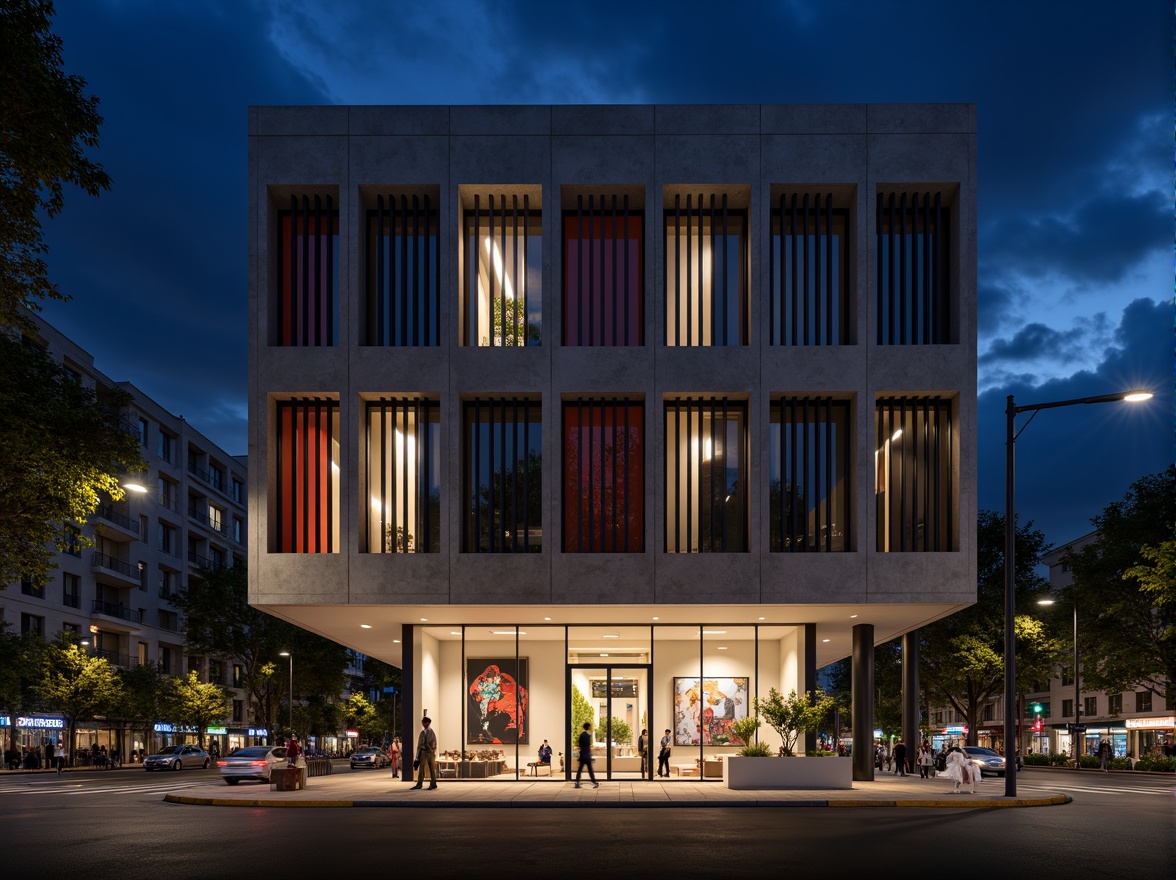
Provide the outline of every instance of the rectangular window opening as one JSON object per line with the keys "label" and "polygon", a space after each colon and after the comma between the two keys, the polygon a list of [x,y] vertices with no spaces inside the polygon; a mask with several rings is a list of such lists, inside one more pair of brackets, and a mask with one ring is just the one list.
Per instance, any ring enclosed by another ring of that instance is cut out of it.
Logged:
{"label": "rectangular window opening", "polygon": [[542,430],[540,401],[526,398],[501,397],[466,401],[464,405],[463,519],[462,552],[540,552],[542,548]]}
{"label": "rectangular window opening", "polygon": [[367,278],[364,342],[371,346],[416,346],[435,347],[440,345],[440,282],[441,260],[439,236],[439,187],[434,186],[376,195],[366,212]]}
{"label": "rectangular window opening", "polygon": [[276,403],[277,443],[274,530],[272,538],[274,552],[308,553],[336,553],[340,551],[339,518],[340,484],[339,405],[334,399],[302,398]]}
{"label": "rectangular window opening", "polygon": [[774,346],[845,345],[851,341],[850,292],[849,269],[850,263],[849,210],[834,205],[839,201],[832,193],[781,192],[775,197],[771,213],[772,233],[771,237],[769,315],[770,344]]}
{"label": "rectangular window opening", "polygon": [[643,278],[644,274],[644,214],[640,197],[626,193],[612,196],[575,193],[574,208],[563,210],[563,314],[562,343],[566,346],[640,346],[644,344]]}
{"label": "rectangular window opening", "polygon": [[772,401],[769,446],[770,552],[840,552],[850,550],[851,471],[850,455],[853,444],[850,429],[850,401],[827,398],[782,397]]}
{"label": "rectangular window opening", "polygon": [[367,403],[367,479],[370,502],[368,517],[367,551],[375,553],[440,553],[440,532],[441,464],[439,402],[421,398],[382,398]]}
{"label": "rectangular window opening", "polygon": [[919,345],[951,343],[953,289],[951,267],[950,204],[941,192],[879,192],[876,197],[876,340],[878,345]]}
{"label": "rectangular window opening", "polygon": [[563,552],[606,553],[638,553],[644,551],[644,406],[642,402],[623,399],[599,400],[581,398],[563,403]]}
{"label": "rectangular window opening", "polygon": [[523,192],[476,193],[471,196],[463,215],[464,265],[463,281],[464,307],[463,346],[520,347],[541,344],[542,290],[542,222],[541,197],[536,187],[522,187]]}
{"label": "rectangular window opening", "polygon": [[313,347],[338,345],[337,295],[338,283],[339,216],[332,195],[312,195],[290,195],[288,206],[277,211],[277,284],[274,313],[276,344],[282,346]]}

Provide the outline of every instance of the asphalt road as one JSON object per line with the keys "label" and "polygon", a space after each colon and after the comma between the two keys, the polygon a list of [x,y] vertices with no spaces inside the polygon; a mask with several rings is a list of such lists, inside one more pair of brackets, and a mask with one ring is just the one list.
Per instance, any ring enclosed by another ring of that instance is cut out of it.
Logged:
{"label": "asphalt road", "polygon": [[1038,877],[1176,877],[1176,795],[1173,778],[1039,771],[1020,775],[1019,794],[1066,791],[1075,801],[1065,806],[986,810],[865,808],[607,809],[376,809],[200,807],[162,803],[163,794],[215,778],[215,771],[152,773],[133,771],[26,775],[0,773],[0,858],[6,876],[76,876],[133,880],[324,878],[355,870],[411,871],[433,879],[466,875],[515,878],[720,876],[747,877],[802,871],[813,878],[888,877],[910,872],[956,880]]}

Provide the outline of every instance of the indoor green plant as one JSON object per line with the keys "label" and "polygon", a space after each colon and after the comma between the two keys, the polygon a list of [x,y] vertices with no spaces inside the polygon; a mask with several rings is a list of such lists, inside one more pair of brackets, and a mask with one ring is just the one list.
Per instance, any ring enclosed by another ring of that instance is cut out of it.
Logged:
{"label": "indoor green plant", "polygon": [[796,745],[801,735],[818,729],[824,717],[834,706],[834,699],[818,688],[799,697],[794,690],[785,698],[777,689],[771,688],[766,699],[755,697],[754,710],[781,738],[781,755],[788,757],[794,756]]}

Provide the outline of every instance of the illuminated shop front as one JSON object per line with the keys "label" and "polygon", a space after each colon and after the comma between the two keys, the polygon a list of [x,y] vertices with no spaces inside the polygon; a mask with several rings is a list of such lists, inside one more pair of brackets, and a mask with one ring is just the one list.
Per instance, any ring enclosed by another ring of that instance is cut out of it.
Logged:
{"label": "illuminated shop front", "polygon": [[[530,775],[564,779],[576,770],[576,739],[584,721],[592,722],[596,773],[606,779],[652,778],[657,769],[657,745],[667,728],[671,731],[670,775],[683,778],[722,778],[721,758],[740,748],[730,724],[750,714],[755,697],[765,698],[772,687],[785,694],[806,689],[802,674],[806,626],[732,626],[708,625],[422,626],[413,628],[413,683],[418,703],[431,717],[438,736],[440,768],[444,777],[513,779]],[[544,739],[553,747],[552,768],[532,767]],[[643,769],[637,741],[644,728],[651,758]],[[771,731],[761,726],[760,737],[775,748],[780,745]]]}

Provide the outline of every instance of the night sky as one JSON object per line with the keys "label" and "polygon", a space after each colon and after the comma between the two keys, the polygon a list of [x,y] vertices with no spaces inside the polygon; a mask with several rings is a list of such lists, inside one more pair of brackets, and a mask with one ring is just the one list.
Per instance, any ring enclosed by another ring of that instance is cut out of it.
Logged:
{"label": "night sky", "polygon": [[96,200],[68,191],[65,212],[47,225],[51,276],[74,300],[46,306],[43,316],[93,355],[99,371],[134,384],[233,454],[246,453],[246,113],[251,104],[769,103],[972,102],[978,105],[980,506],[1004,511],[1004,396],[1014,393],[1018,404],[1062,400],[1146,385],[1159,393],[1149,405],[1106,404],[1041,412],[1017,443],[1018,510],[1057,545],[1091,531],[1090,520],[1140,476],[1162,470],[1173,456],[1172,72],[1173,16],[1170,2],[1070,0],[785,0],[743,3],[465,0],[58,0],[54,30],[64,39],[66,71],[85,77],[105,119],[96,158],[113,177],[113,188]]}

